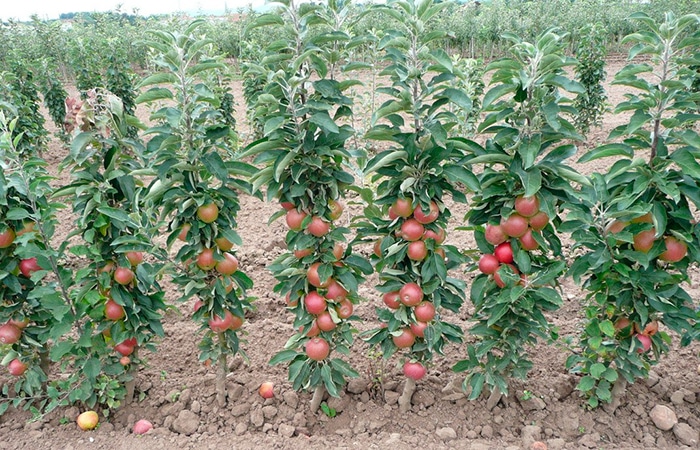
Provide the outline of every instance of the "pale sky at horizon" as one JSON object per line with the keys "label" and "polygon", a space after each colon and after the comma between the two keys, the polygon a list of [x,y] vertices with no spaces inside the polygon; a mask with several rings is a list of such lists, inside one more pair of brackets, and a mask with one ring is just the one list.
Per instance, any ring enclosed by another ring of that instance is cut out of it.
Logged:
{"label": "pale sky at horizon", "polygon": [[36,14],[42,19],[57,19],[61,13],[78,12],[90,12],[94,11],[103,12],[116,9],[121,4],[121,12],[132,13],[134,8],[138,8],[138,13],[142,15],[161,14],[180,12],[196,13],[200,11],[206,13],[222,13],[227,9],[233,12],[240,8],[245,8],[249,5],[258,8],[264,5],[265,0],[121,0],[5,0],[0,8],[0,20],[5,21],[9,19],[15,19],[23,21],[30,19],[31,15]]}

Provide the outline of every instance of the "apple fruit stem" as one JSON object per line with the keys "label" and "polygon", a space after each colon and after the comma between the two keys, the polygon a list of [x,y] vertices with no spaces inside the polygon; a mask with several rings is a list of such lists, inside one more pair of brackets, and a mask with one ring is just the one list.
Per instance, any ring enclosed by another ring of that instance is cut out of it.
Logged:
{"label": "apple fruit stem", "polygon": [[416,389],[416,383],[414,379],[410,378],[406,378],[406,381],[401,395],[398,400],[400,412],[405,413],[409,411],[411,407],[411,400],[414,393]]}
{"label": "apple fruit stem", "polygon": [[316,412],[319,409],[325,393],[325,388],[323,384],[319,384],[315,389],[310,403],[310,408],[312,412]]}
{"label": "apple fruit stem", "polygon": [[[130,404],[133,402],[135,390],[136,378],[137,369],[136,364],[130,364],[129,371],[128,370],[129,378],[125,383],[125,391],[126,389],[125,398],[125,404]],[[135,347],[133,352],[131,356],[132,361],[137,359],[138,347]]]}
{"label": "apple fruit stem", "polygon": [[218,372],[216,380],[216,397],[219,407],[224,407],[226,404],[226,400],[227,394],[226,390],[227,368],[227,355],[224,350],[224,338],[223,333],[219,333],[219,342],[222,343],[222,350],[218,358]]}

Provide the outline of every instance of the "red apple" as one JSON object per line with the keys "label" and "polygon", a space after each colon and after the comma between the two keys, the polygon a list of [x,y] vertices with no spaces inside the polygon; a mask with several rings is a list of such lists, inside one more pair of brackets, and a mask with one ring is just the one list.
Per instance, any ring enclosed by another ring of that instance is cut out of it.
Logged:
{"label": "red apple", "polygon": [[139,435],[145,434],[149,432],[153,428],[153,424],[149,421],[144,419],[141,419],[134,424],[133,429],[133,433]]}
{"label": "red apple", "polygon": [[15,358],[10,362],[8,366],[8,370],[11,375],[19,377],[23,375],[26,371],[28,367],[25,363],[21,362],[19,359]]}
{"label": "red apple", "polygon": [[32,257],[27,259],[22,259],[19,264],[19,268],[21,273],[26,277],[30,277],[35,272],[41,270],[41,267],[39,266],[36,258]]}
{"label": "red apple", "polygon": [[274,384],[271,382],[265,382],[260,385],[259,392],[260,396],[266,399],[273,398],[274,396]]}

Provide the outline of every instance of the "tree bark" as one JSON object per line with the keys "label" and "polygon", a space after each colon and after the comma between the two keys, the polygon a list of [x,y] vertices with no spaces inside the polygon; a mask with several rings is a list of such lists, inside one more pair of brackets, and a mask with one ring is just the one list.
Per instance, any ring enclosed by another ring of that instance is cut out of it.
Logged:
{"label": "tree bark", "polygon": [[499,387],[496,386],[491,393],[487,401],[487,408],[488,410],[492,410],[498,404],[502,397],[502,393],[499,388]]}
{"label": "tree bark", "polygon": [[222,352],[218,359],[218,372],[216,382],[216,399],[219,407],[225,407],[227,399],[226,385],[226,381],[228,369],[227,364],[227,355]]}
{"label": "tree bark", "polygon": [[[125,383],[125,388],[126,392],[125,397],[125,404],[130,404],[134,401],[135,386],[136,380],[137,368],[135,364],[131,364],[128,372],[131,378],[130,380]],[[133,352],[131,356],[132,360],[136,359],[138,354],[138,348],[135,347]]]}
{"label": "tree bark", "polygon": [[325,387],[321,384],[315,388],[313,396],[311,401],[310,406],[312,412],[316,412],[320,407],[321,402],[322,402],[325,391]]}
{"label": "tree bark", "polygon": [[611,399],[610,403],[603,403],[602,406],[604,410],[610,414],[613,414],[616,410],[622,403],[622,399],[626,393],[627,381],[623,377],[619,377],[614,384],[611,393]]}
{"label": "tree bark", "polygon": [[407,378],[404,387],[403,391],[401,395],[398,400],[400,412],[404,413],[409,411],[411,407],[411,400],[414,393],[416,389],[416,385],[415,381],[411,378]]}

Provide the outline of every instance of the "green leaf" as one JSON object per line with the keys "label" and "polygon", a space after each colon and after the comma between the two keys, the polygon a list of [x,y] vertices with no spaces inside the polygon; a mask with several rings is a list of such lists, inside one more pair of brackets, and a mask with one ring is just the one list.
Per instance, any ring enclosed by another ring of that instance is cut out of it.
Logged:
{"label": "green leaf", "polygon": [[355,378],[359,376],[358,372],[357,372],[345,361],[338,358],[334,358],[331,362],[333,369],[345,376],[352,378]]}
{"label": "green leaf", "polygon": [[526,171],[519,171],[518,174],[520,177],[525,191],[524,195],[527,197],[535,195],[539,191],[541,187],[542,179],[542,175],[539,169],[535,168],[532,168]]}
{"label": "green leaf", "polygon": [[480,189],[480,185],[477,177],[463,166],[453,165],[444,165],[443,170],[448,179],[454,183],[458,182],[464,184],[471,192],[478,192]]}
{"label": "green leaf", "polygon": [[552,84],[562,88],[569,92],[577,94],[581,94],[585,93],[585,89],[582,84],[576,81],[572,80],[560,75],[558,75],[553,77],[550,81]]}
{"label": "green leaf", "polygon": [[286,119],[284,116],[273,116],[265,122],[263,130],[263,135],[266,136],[280,128]]}
{"label": "green leaf", "polygon": [[474,400],[479,397],[483,389],[484,381],[485,381],[485,377],[483,373],[477,373],[472,376],[469,383],[472,389],[472,390],[469,396],[469,400]]}
{"label": "green leaf", "polygon": [[606,380],[611,383],[614,383],[618,378],[618,372],[614,369],[610,367],[608,367],[602,375],[602,378]]}
{"label": "green leaf", "polygon": [[56,362],[60,361],[63,357],[72,351],[73,347],[73,343],[69,341],[59,341],[52,346],[50,352],[50,357],[52,361]]}
{"label": "green leaf", "polygon": [[495,307],[491,312],[491,314],[487,322],[487,326],[490,326],[498,322],[505,314],[509,309],[508,303],[502,303]]}
{"label": "green leaf", "polygon": [[557,174],[561,177],[576,183],[582,184],[580,185],[584,186],[591,186],[590,178],[562,165],[558,165],[553,167],[553,172]]}
{"label": "green leaf", "polygon": [[629,136],[635,132],[644,125],[651,120],[651,116],[647,113],[646,113],[641,109],[637,109],[631,118],[629,123],[625,131]]}
{"label": "green leaf", "polygon": [[291,350],[284,350],[280,352],[273,356],[269,362],[269,365],[275,365],[291,361],[299,354],[296,350],[289,349]]}
{"label": "green leaf", "polygon": [[406,151],[402,150],[388,150],[378,154],[368,162],[364,170],[366,174],[368,174],[381,168],[387,166],[397,160],[408,157]]}
{"label": "green leaf", "polygon": [[228,170],[225,163],[219,154],[219,153],[212,151],[204,155],[201,160],[206,169],[213,175],[218,179],[223,182],[227,181],[229,177]]}
{"label": "green leaf", "polygon": [[484,154],[469,160],[469,164],[498,164],[509,165],[511,161],[511,156],[504,154]]}
{"label": "green leaf", "polygon": [[[55,320],[59,321],[63,320],[64,316],[69,313],[71,309],[70,305],[66,303],[62,296],[54,292],[53,295],[48,294],[46,295],[42,295],[40,299],[41,305],[50,312]],[[36,287],[34,291],[36,294]]]}
{"label": "green leaf", "polygon": [[372,125],[376,124],[379,120],[383,118],[406,110],[408,106],[405,102],[401,102],[393,100],[390,100],[380,107],[373,115],[371,122]]}
{"label": "green leaf", "polygon": [[594,409],[598,407],[599,403],[598,397],[592,396],[588,399],[588,404],[591,409]]}
{"label": "green leaf", "polygon": [[614,336],[616,331],[613,323],[609,320],[605,320],[599,324],[600,331],[604,334],[609,337],[613,337]]}
{"label": "green leaf", "polygon": [[606,368],[602,363],[596,363],[591,366],[589,370],[590,376],[596,379],[596,380],[600,379],[603,373],[605,372]]}
{"label": "green leaf", "polygon": [[133,223],[127,213],[122,210],[106,206],[102,206],[97,208],[98,211],[114,220],[118,221],[122,223],[126,224]]}
{"label": "green leaf", "polygon": [[592,390],[595,386],[596,384],[596,379],[595,379],[590,376],[583,376],[576,387],[576,389],[582,392],[588,392]]}
{"label": "green leaf", "polygon": [[463,109],[467,111],[471,110],[473,105],[472,100],[464,91],[452,88],[448,88],[442,93],[445,97],[449,98],[450,101]]}
{"label": "green leaf", "polygon": [[93,357],[89,359],[83,364],[82,368],[82,372],[90,379],[95,380],[99,375],[102,369],[101,363],[98,358]]}
{"label": "green leaf", "polygon": [[329,394],[334,397],[339,397],[339,393],[336,385],[332,378],[332,374],[330,365],[324,364],[321,368],[321,377],[323,381],[325,387]]}
{"label": "green leaf", "polygon": [[502,84],[493,88],[485,94],[482,104],[482,108],[485,110],[496,100],[509,93],[515,91],[515,85]]}
{"label": "green leaf", "polygon": [[231,128],[227,125],[221,124],[217,124],[207,128],[205,133],[207,138],[211,141],[215,141],[224,137],[228,136],[231,132]]}
{"label": "green leaf", "polygon": [[560,163],[572,156],[576,154],[577,150],[576,146],[572,144],[564,144],[553,149],[541,160],[548,161],[556,163]]}
{"label": "green leaf", "polygon": [[90,132],[82,132],[76,136],[71,144],[71,156],[75,159],[77,159],[78,155],[84,150],[86,146],[94,140],[94,135]]}
{"label": "green leaf", "polygon": [[327,134],[337,134],[340,130],[333,120],[329,115],[327,111],[318,111],[310,117],[309,121],[317,125],[324,130]]}
{"label": "green leaf", "polygon": [[696,179],[700,179],[700,165],[697,161],[694,155],[686,148],[680,148],[672,153],[669,158],[674,161],[682,170],[683,173]]}
{"label": "green leaf", "polygon": [[578,161],[580,163],[588,162],[597,159],[614,156],[624,156],[631,159],[634,155],[634,151],[632,147],[623,143],[613,143],[600,146],[583,155]]}
{"label": "green leaf", "polygon": [[247,33],[254,29],[259,27],[272,26],[276,26],[283,27],[285,24],[283,19],[280,14],[275,14],[269,13],[267,14],[263,14],[257,17],[247,26],[245,31]]}
{"label": "green leaf", "polygon": [[245,150],[239,157],[241,159],[271,150],[277,150],[285,147],[284,143],[280,141],[276,140],[268,140],[267,138],[263,138],[250,144]]}
{"label": "green leaf", "polygon": [[611,392],[609,387],[606,382],[602,382],[598,387],[596,390],[595,394],[599,399],[603,401],[608,402],[611,400]]}
{"label": "green leaf", "polygon": [[142,88],[147,86],[159,84],[172,84],[178,82],[177,76],[170,72],[159,72],[161,73],[156,73],[149,76],[144,79],[138,84],[138,88]]}
{"label": "green leaf", "polygon": [[10,208],[12,209],[8,210],[6,216],[5,214],[5,219],[9,220],[13,220],[17,221],[25,219],[29,217],[30,217],[30,215],[28,211],[23,208]]}
{"label": "green leaf", "polygon": [[163,88],[152,88],[138,96],[134,101],[137,104],[152,102],[159,100],[169,100],[173,99],[173,94],[169,89]]}

